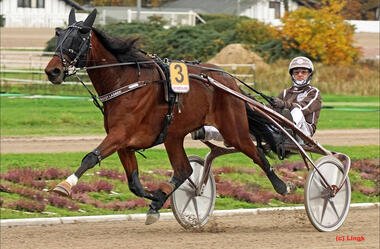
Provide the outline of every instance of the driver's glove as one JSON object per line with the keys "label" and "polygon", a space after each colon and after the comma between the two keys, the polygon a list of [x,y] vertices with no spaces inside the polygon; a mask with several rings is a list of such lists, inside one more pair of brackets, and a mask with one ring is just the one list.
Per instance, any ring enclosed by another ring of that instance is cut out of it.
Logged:
{"label": "driver's glove", "polygon": [[273,107],[276,108],[277,108],[281,109],[285,107],[285,102],[281,99],[277,97],[275,98],[273,98]]}

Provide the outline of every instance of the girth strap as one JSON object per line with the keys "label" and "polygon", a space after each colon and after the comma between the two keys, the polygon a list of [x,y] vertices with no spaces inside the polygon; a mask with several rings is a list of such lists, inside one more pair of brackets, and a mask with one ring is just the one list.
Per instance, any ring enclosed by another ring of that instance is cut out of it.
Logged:
{"label": "girth strap", "polygon": [[167,115],[165,117],[163,127],[160,133],[154,142],[149,148],[162,143],[165,141],[168,127],[169,127],[172,122],[174,115],[173,116],[173,111],[175,103],[175,98],[169,98],[169,107]]}

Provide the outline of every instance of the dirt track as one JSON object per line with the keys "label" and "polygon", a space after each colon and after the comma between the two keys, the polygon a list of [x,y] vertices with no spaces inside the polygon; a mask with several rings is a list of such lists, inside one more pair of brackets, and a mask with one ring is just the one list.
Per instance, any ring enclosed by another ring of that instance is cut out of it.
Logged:
{"label": "dirt track", "polygon": [[[93,136],[82,136],[38,137],[9,137],[5,136],[1,137],[0,149],[1,153],[48,153],[71,152],[87,152],[92,150],[98,146],[104,137],[104,135]],[[359,129],[357,130],[318,130],[314,138],[317,141],[322,145],[350,146],[351,145],[379,145],[380,139],[380,130],[376,129]],[[192,140],[189,135],[185,139],[185,148],[193,148],[206,147],[201,142]],[[162,144],[154,148],[164,148]]]}
{"label": "dirt track", "polygon": [[[352,209],[342,227],[337,231],[326,233],[318,232],[310,223],[304,210],[297,211],[264,213],[257,215],[234,216],[213,218],[206,226],[203,232],[186,231],[174,220],[162,220],[150,226],[146,226],[143,221],[133,221],[98,223],[86,223],[46,226],[24,227],[1,227],[1,249],[39,248],[44,249],[81,248],[85,249],[100,248],[187,248],[292,248],[306,248],[310,249],[321,248],[379,248],[379,211],[377,207],[369,209]],[[355,240],[346,240],[350,238],[363,236],[364,240],[359,242]],[[345,241],[337,241],[337,236],[344,236]]]}

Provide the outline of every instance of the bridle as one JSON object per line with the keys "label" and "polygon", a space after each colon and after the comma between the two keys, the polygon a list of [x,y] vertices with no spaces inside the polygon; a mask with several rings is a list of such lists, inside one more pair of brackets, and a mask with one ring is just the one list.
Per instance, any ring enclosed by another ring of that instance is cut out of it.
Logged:
{"label": "bridle", "polygon": [[[83,68],[86,64],[88,54],[91,47],[91,41],[90,43],[91,35],[91,29],[87,27],[84,27],[77,25],[81,22],[76,22],[68,27],[61,41],[57,46],[54,56],[58,56],[61,60],[63,68],[64,76],[65,77],[71,76],[77,72],[77,68]],[[89,29],[88,33],[84,35],[77,51],[70,49],[63,48],[63,44],[69,36],[74,30],[78,30],[79,32],[84,28]],[[65,55],[70,58],[69,62],[65,57]]]}

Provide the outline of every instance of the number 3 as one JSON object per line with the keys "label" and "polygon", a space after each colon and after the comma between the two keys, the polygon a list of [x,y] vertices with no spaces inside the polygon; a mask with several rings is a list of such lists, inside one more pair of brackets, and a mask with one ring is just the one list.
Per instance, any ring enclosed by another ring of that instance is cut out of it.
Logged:
{"label": "number 3", "polygon": [[180,78],[175,77],[175,79],[178,83],[182,83],[184,80],[184,75],[182,74],[183,68],[182,69],[181,65],[178,64],[174,66],[174,69],[178,70],[177,73],[180,77]]}

